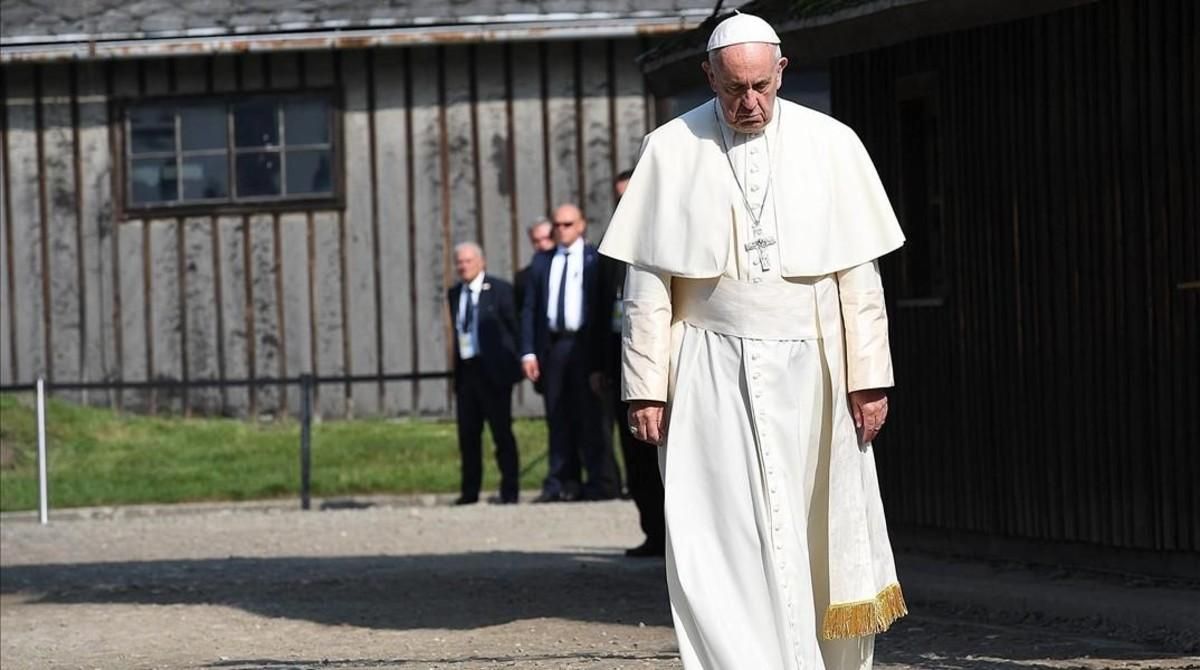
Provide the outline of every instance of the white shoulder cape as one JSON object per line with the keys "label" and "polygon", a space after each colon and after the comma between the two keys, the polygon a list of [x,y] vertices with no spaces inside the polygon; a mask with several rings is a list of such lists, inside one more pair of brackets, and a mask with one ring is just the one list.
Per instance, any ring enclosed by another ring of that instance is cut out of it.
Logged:
{"label": "white shoulder cape", "polygon": [[[742,198],[724,152],[714,102],[710,100],[650,133],[644,140],[638,164],[600,244],[600,253],[636,266],[681,277],[702,278],[721,276],[727,266],[733,227],[731,217],[743,216]],[[782,151],[775,162],[772,190],[778,219],[778,241],[782,275],[790,277],[825,275],[868,262],[902,246],[904,237],[871,160],[854,131],[821,113],[779,98],[778,118],[781,147],[771,147],[771,152]]]}

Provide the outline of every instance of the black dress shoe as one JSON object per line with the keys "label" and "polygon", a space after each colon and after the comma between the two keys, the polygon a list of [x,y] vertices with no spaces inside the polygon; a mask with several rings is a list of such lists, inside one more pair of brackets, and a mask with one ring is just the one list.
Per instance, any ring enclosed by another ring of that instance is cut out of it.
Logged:
{"label": "black dress shoe", "polygon": [[453,505],[458,506],[475,504],[479,501],[477,497],[471,497],[461,496],[453,502]]}
{"label": "black dress shoe", "polygon": [[560,494],[543,492],[533,499],[532,503],[544,503],[559,502],[563,500],[563,498]]}
{"label": "black dress shoe", "polygon": [[515,497],[510,497],[498,496],[492,495],[487,500],[488,504],[499,505],[516,504],[519,500]]}
{"label": "black dress shoe", "polygon": [[661,557],[665,555],[665,546],[661,543],[653,543],[648,540],[637,547],[632,548],[625,550],[625,555],[628,557],[640,558]]}
{"label": "black dress shoe", "polygon": [[573,502],[583,500],[584,496],[582,488],[578,482],[570,481],[564,483],[558,498],[565,502]]}

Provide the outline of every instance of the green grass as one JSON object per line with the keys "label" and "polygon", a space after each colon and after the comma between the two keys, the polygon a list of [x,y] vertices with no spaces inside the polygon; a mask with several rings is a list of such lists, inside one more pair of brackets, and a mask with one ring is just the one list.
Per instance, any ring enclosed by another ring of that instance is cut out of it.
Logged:
{"label": "green grass", "polygon": [[[293,420],[259,423],[233,419],[191,418],[123,414],[51,399],[48,411],[50,504],[52,508],[124,504],[263,499],[299,495],[299,424]],[[313,426],[312,492],[316,497],[376,493],[456,492],[459,484],[459,462],[454,423],[441,421],[371,419],[324,422]],[[30,510],[37,506],[36,417],[29,395],[0,394],[0,511]],[[522,489],[537,489],[545,470],[546,429],[543,420],[516,420],[514,427],[521,453]],[[484,496],[496,491],[499,481],[486,432]]]}

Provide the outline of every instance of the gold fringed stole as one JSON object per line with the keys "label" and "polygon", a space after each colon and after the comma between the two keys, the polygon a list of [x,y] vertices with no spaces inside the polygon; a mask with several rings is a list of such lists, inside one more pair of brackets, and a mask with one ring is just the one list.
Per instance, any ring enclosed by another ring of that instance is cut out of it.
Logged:
{"label": "gold fringed stole", "polygon": [[831,604],[826,611],[822,628],[822,637],[827,640],[852,638],[881,633],[887,630],[894,621],[908,613],[907,607],[899,584],[893,583],[883,589],[874,599],[848,603]]}

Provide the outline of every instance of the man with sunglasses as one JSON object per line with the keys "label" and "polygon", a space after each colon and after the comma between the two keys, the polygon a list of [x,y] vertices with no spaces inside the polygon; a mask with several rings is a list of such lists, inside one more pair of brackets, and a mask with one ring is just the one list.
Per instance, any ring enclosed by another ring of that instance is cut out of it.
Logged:
{"label": "man with sunglasses", "polygon": [[[522,319],[522,363],[526,377],[542,387],[549,433],[549,468],[536,502],[572,501],[581,498],[599,500],[614,498],[617,493],[611,465],[611,450],[603,438],[601,402],[594,392],[603,362],[598,350],[603,344],[603,324],[593,315],[602,290],[599,278],[599,259],[596,249],[585,241],[586,221],[580,208],[568,202],[555,209],[552,219],[556,248],[537,254],[531,262],[524,299]],[[581,484],[581,465],[587,470],[587,480]]]}

